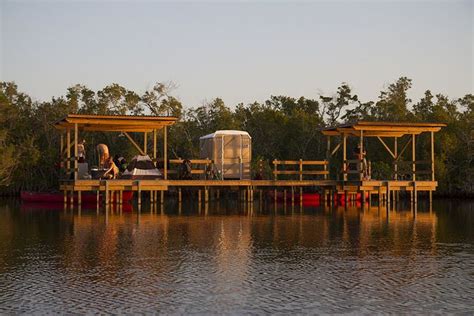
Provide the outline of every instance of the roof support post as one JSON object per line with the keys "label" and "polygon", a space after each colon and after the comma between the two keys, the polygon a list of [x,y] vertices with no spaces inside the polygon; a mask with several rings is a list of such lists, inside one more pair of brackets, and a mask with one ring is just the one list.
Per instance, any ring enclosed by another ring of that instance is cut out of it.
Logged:
{"label": "roof support post", "polygon": [[416,160],[416,149],[415,138],[415,134],[412,134],[412,177],[413,181],[416,181],[416,166],[415,162]]}
{"label": "roof support post", "polygon": [[[67,141],[66,147],[67,145],[66,152],[66,159],[67,157],[66,164],[66,173],[67,177],[71,176],[69,175],[71,164],[70,157],[71,159],[71,133],[69,127],[66,132],[66,143]],[[68,179],[70,179],[69,177]]]}
{"label": "roof support post", "polygon": [[363,130],[361,130],[360,133],[360,160],[362,160],[358,162],[359,168],[359,180],[362,181],[364,177],[364,168],[363,159],[364,161],[363,152],[364,152],[363,147]]}
{"label": "roof support post", "polygon": [[344,132],[343,137],[343,180],[346,181],[347,181],[347,163],[346,150],[347,136]]}
{"label": "roof support post", "polygon": [[64,135],[61,131],[60,138],[60,165],[61,167],[64,166],[64,157],[63,153],[64,147]]}
{"label": "roof support post", "polygon": [[74,143],[75,141],[74,148],[74,180],[77,180],[78,174],[78,123],[75,123],[74,126]]}
{"label": "roof support post", "polygon": [[398,180],[398,167],[397,163],[398,157],[398,137],[394,137],[394,176],[395,180]]}
{"label": "roof support post", "polygon": [[[331,139],[329,134],[327,137],[327,145],[326,160],[327,164],[324,165],[324,171],[327,171],[329,166],[330,156],[331,158],[331,149],[330,151],[331,145]],[[328,178],[328,174],[325,174],[324,177],[325,180],[329,179]],[[300,201],[301,203],[301,198]]]}
{"label": "roof support post", "polygon": [[329,161],[331,154],[331,137],[329,134],[327,137],[327,146],[326,155],[326,159]]}
{"label": "roof support post", "polygon": [[167,126],[164,126],[163,131],[163,151],[164,169],[164,179],[167,180],[167,163],[168,165],[167,156]]}
{"label": "roof support post", "polygon": [[144,145],[143,151],[146,156],[147,154],[147,139],[148,137],[147,132],[144,132],[144,143],[143,147]]}
{"label": "roof support post", "polygon": [[432,130],[430,134],[431,142],[431,180],[434,181],[435,181],[435,172],[434,149],[434,133]]}
{"label": "roof support post", "polygon": [[157,165],[157,130],[155,129],[153,129],[153,157],[155,168]]}

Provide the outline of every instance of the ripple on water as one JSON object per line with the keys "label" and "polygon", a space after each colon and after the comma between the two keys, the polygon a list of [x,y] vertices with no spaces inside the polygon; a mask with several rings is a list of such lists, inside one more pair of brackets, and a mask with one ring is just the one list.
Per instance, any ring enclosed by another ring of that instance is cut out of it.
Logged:
{"label": "ripple on water", "polygon": [[[288,216],[202,216],[198,214],[187,216],[172,216],[148,214],[124,216],[109,215],[106,222],[102,215],[89,214],[49,217],[33,214],[23,227],[22,215],[5,217],[0,208],[2,227],[22,227],[0,235],[0,313],[153,313],[251,314],[328,313],[472,313],[474,296],[474,261],[473,240],[462,234],[456,242],[451,235],[448,243],[442,232],[453,227],[443,227],[433,215],[418,213],[416,225],[404,213],[391,215],[389,223],[377,212],[357,216],[359,211],[347,210],[330,212],[314,211]],[[47,227],[63,226],[68,228],[49,231]]]}

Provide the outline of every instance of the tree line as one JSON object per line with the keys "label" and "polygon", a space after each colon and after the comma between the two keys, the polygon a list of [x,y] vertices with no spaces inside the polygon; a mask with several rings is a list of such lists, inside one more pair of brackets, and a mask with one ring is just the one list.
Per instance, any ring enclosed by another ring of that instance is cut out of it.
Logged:
{"label": "tree line", "polygon": [[[358,120],[425,122],[442,122],[448,125],[435,136],[435,165],[440,194],[453,195],[472,195],[474,190],[474,94],[469,94],[455,99],[427,90],[419,101],[413,101],[407,96],[413,81],[403,76],[381,91],[376,101],[362,101],[347,83],[342,83],[332,95],[321,95],[315,99],[303,97],[273,96],[263,102],[255,102],[230,106],[218,97],[197,107],[187,108],[173,95],[174,83],[158,83],[141,95],[115,83],[96,92],[83,85],[75,85],[67,89],[65,96],[55,97],[48,101],[34,101],[13,82],[0,82],[0,193],[13,195],[23,189],[34,190],[48,190],[56,188],[60,171],[59,136],[53,125],[58,120],[71,113],[113,115],[170,115],[178,117],[179,121],[168,130],[168,157],[194,158],[199,157],[199,137],[220,129],[235,129],[248,131],[252,137],[253,149],[253,160],[294,159],[318,160],[326,157],[326,139],[320,132],[321,128]],[[86,149],[90,164],[94,164],[94,146],[100,142],[108,144],[112,153],[119,153],[130,160],[137,152],[128,141],[119,137],[117,133],[80,133],[87,140]],[[391,179],[392,159],[374,140],[367,140],[365,146],[375,176]],[[429,159],[429,137],[420,136],[416,143],[418,159]],[[342,159],[336,155],[332,164],[334,171]],[[349,146],[355,146],[357,139],[349,141]]]}

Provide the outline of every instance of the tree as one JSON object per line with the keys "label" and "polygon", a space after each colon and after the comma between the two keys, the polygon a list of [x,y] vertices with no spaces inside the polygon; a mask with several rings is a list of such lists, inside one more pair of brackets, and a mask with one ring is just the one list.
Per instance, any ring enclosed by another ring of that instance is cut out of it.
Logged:
{"label": "tree", "polygon": [[163,115],[174,116],[180,118],[183,113],[183,107],[180,101],[171,95],[172,91],[176,89],[177,85],[172,82],[157,82],[152,89],[145,92],[141,97],[141,101],[146,109],[150,111],[152,115]]}
{"label": "tree", "polygon": [[353,95],[349,84],[344,83],[338,88],[337,95],[329,97],[325,96],[320,96],[321,101],[322,105],[321,112],[321,116],[325,118],[327,126],[331,126],[335,125],[343,113],[344,109],[358,101],[358,95]]}
{"label": "tree", "polygon": [[382,91],[379,97],[379,101],[376,103],[372,113],[376,119],[384,121],[406,121],[412,119],[412,115],[410,115],[408,108],[411,101],[407,95],[407,91],[412,87],[412,80],[406,77],[401,77],[394,83],[389,85],[386,91]]}

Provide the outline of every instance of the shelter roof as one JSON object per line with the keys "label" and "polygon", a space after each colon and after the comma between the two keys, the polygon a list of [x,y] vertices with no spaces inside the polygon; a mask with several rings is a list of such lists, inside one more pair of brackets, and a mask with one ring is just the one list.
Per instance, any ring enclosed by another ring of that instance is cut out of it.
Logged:
{"label": "shelter roof", "polygon": [[346,134],[347,135],[360,136],[362,130],[364,137],[400,137],[407,134],[420,134],[424,132],[438,132],[441,128],[447,125],[443,123],[413,122],[391,122],[383,121],[379,122],[371,121],[359,121],[351,123],[343,124],[333,127],[321,129],[321,131],[324,135],[335,136]]}
{"label": "shelter roof", "polygon": [[141,116],[119,115],[92,115],[70,114],[65,117],[54,124],[56,128],[61,130],[66,129],[74,129],[75,124],[78,124],[79,129],[87,131],[107,131],[111,132],[115,131],[120,132],[150,132],[156,129],[160,129],[166,126],[172,125],[177,121],[177,117],[165,116]]}
{"label": "shelter roof", "polygon": [[218,137],[218,136],[229,135],[239,135],[251,137],[249,133],[245,131],[235,130],[217,130],[216,132],[200,137],[200,140]]}

